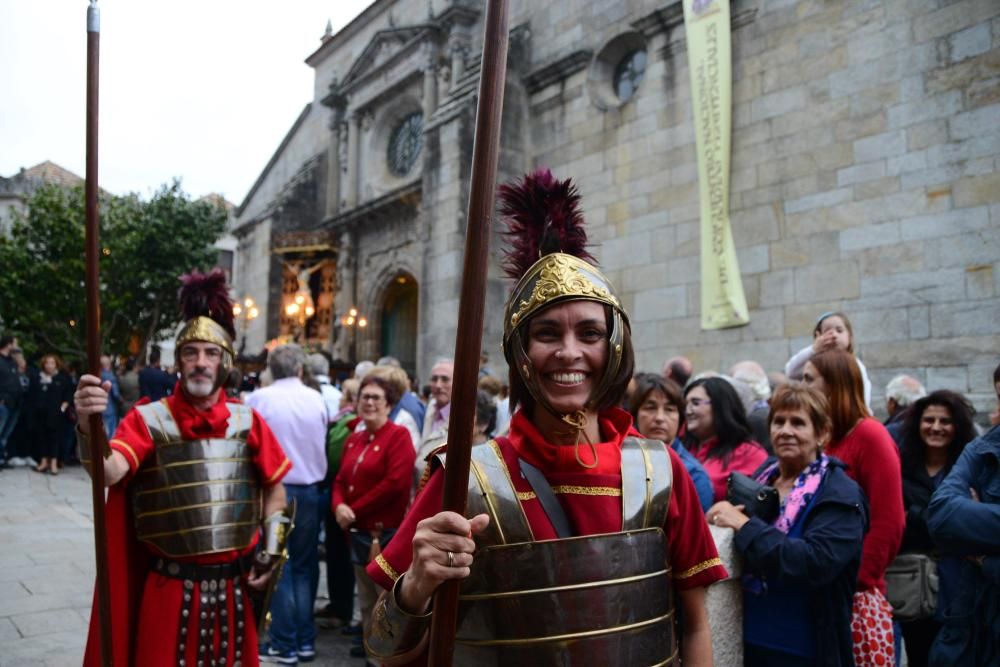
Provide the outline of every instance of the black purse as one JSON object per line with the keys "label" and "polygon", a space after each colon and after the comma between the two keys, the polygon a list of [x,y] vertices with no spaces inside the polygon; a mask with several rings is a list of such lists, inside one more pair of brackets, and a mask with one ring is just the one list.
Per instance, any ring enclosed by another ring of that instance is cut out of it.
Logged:
{"label": "black purse", "polygon": [[727,481],[727,493],[726,500],[734,505],[743,505],[745,514],[751,517],[756,516],[769,525],[778,517],[780,510],[780,497],[776,488],[759,483],[747,475],[737,472],[731,472]]}

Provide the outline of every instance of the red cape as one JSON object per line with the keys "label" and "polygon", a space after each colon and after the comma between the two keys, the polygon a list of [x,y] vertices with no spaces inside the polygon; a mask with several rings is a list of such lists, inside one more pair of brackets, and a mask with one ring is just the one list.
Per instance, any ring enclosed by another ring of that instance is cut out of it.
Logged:
{"label": "red cape", "polygon": [[[109,575],[112,652],[113,664],[117,666],[132,665],[134,639],[137,635],[138,610],[146,575],[149,568],[149,556],[135,538],[130,506],[125,484],[120,483],[109,488],[105,510],[107,555]],[[98,609],[98,591],[95,585],[94,602],[92,608],[88,638],[83,663],[85,667],[99,667],[101,663],[100,638],[100,621]]]}

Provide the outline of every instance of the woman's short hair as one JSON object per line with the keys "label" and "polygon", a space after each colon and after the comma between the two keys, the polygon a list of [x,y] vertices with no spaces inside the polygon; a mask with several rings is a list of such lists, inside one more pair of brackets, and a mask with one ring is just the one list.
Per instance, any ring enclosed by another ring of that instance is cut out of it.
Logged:
{"label": "woman's short hair", "polygon": [[48,359],[52,359],[55,364],[55,368],[56,372],[64,371],[65,367],[61,358],[57,354],[53,353],[48,353],[43,355],[39,361],[39,369],[44,368],[45,363]]}
{"label": "woman's short hair", "polygon": [[832,425],[832,442],[841,441],[860,419],[871,416],[864,399],[864,390],[862,376],[854,355],[849,352],[837,349],[828,349],[813,356],[810,361],[824,380]]}
{"label": "woman's short hair", "polygon": [[360,386],[360,381],[354,377],[343,381],[341,385],[342,399],[350,403],[356,403]]}
{"label": "woman's short hair", "polygon": [[823,393],[802,383],[793,382],[787,384],[779,385],[770,399],[770,409],[768,419],[768,425],[770,426],[777,412],[802,410],[807,414],[817,435],[831,433],[831,418],[829,412],[829,404]]}
{"label": "woman's short hair", "polygon": [[388,366],[375,366],[364,376],[367,377],[373,375],[383,378],[394,385],[396,393],[396,398],[393,402],[394,405],[405,393],[408,389],[409,385],[408,377],[405,371],[398,367]]}
{"label": "woman's short hair", "polygon": [[503,385],[500,379],[495,376],[487,374],[480,377],[478,381],[478,388],[489,393],[491,396],[496,397],[502,392]]}
{"label": "woman's short hair", "polygon": [[684,391],[685,401],[692,390],[697,387],[702,387],[711,402],[713,418],[713,429],[719,442],[707,453],[707,457],[720,459],[727,465],[732,453],[742,444],[752,440],[752,432],[748,422],[743,404],[734,388],[729,381],[721,377],[704,377],[690,381]]}
{"label": "woman's short hair", "polygon": [[361,381],[359,389],[359,397],[366,386],[373,385],[380,387],[383,391],[386,397],[386,401],[390,408],[394,406],[398,402],[400,395],[395,384],[385,377],[369,371]]}
{"label": "woman's short hair", "polygon": [[489,392],[481,389],[477,392],[476,409],[476,415],[475,420],[477,425],[482,424],[486,427],[484,432],[487,437],[491,437],[496,428],[496,423],[497,409],[495,399]]}
{"label": "woman's short hair", "polygon": [[[598,412],[621,404],[634,371],[634,349],[632,344],[629,325],[623,318],[622,357],[618,372],[609,385],[604,395],[600,397],[594,407]],[[529,418],[533,416],[536,403],[517,369],[512,366],[509,369],[510,405],[511,413],[519,406]],[[607,330],[611,331],[613,320],[612,307],[604,305]],[[531,318],[519,325],[527,333],[531,319],[544,312],[547,308],[534,313]],[[524,337],[525,344],[530,347],[530,340],[525,332]],[[558,301],[555,305],[561,305],[569,301]],[[602,378],[597,378],[596,383],[600,384]]]}
{"label": "woman's short hair", "polygon": [[902,431],[901,453],[904,468],[917,469],[925,464],[926,444],[921,436],[920,427],[923,415],[927,408],[934,406],[944,407],[948,411],[954,426],[954,437],[947,447],[947,457],[946,470],[950,470],[967,444],[977,437],[973,419],[975,410],[969,401],[963,395],[947,390],[937,390],[913,403],[907,414]]}
{"label": "woman's short hair", "polygon": [[635,387],[627,406],[634,419],[638,420],[638,411],[652,391],[660,391],[666,397],[667,401],[676,407],[683,421],[684,405],[684,399],[681,387],[671,379],[666,379],[657,373],[638,373],[634,376]]}
{"label": "woman's short hair", "polygon": [[839,317],[843,322],[848,334],[848,344],[847,351],[853,353],[854,351],[854,336],[852,323],[846,314],[841,311],[830,311],[820,315],[815,325],[813,333],[814,338],[820,334],[823,322],[831,317]]}

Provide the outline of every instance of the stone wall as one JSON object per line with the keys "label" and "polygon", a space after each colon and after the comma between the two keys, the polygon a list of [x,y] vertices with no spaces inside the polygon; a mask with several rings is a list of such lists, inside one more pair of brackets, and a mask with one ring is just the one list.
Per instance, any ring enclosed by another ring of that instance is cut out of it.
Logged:
{"label": "stone wall", "polygon": [[[972,392],[982,409],[992,398],[991,372],[1000,358],[1000,68],[1000,4],[986,0],[954,2],[737,2],[733,3],[733,128],[731,221],[751,315],[749,327],[714,332],[699,330],[699,214],[688,74],[682,24],[647,36],[649,62],[636,98],[615,110],[599,111],[584,70],[536,92],[531,101],[532,160],[578,180],[600,260],[620,289],[632,315],[639,369],[658,370],[665,357],[688,354],[699,368],[723,368],[743,358],[757,358],[770,370],[779,370],[792,352],[808,342],[817,314],[841,308],[853,318],[859,353],[870,370],[876,397],[896,372],[912,372],[930,387]],[[642,3],[630,3],[623,17],[620,5],[593,1],[546,8],[547,22],[531,17],[533,55],[573,33],[575,48],[600,50],[602,42],[642,17]],[[594,17],[602,7],[617,20],[578,32],[567,22],[572,13]]]}
{"label": "stone wall", "polygon": [[[687,354],[699,368],[726,368],[738,359],[753,358],[775,371],[808,339],[817,314],[842,308],[854,319],[858,351],[871,375],[877,407],[887,379],[899,372],[912,372],[930,388],[946,387],[971,394],[982,409],[992,400],[991,372],[1000,357],[1000,4],[993,0],[843,0],[733,0],[733,126],[730,215],[752,322],[746,327],[721,331],[700,330],[698,191],[689,83],[680,6],[676,0],[579,0],[542,4],[518,0],[511,7],[512,51],[500,173],[507,178],[542,164],[578,182],[596,253],[631,312],[639,370],[657,370],[669,355]],[[418,373],[425,376],[435,358],[453,353],[483,17],[481,13],[462,33],[441,22],[424,50],[411,54],[409,64],[393,61],[379,104],[393,105],[392,94],[426,104],[427,80],[422,90],[406,71],[438,66],[436,114],[426,120],[419,213],[411,217],[416,248],[400,254],[377,252],[379,227],[366,228],[356,252],[366,275],[388,275],[397,261],[413,268],[420,287]],[[315,109],[382,30],[423,25],[462,5],[479,12],[480,3],[380,0],[309,58],[316,70]],[[609,98],[600,58],[625,38],[644,42],[649,60],[636,96],[624,104]],[[300,163],[331,145],[329,114],[316,112],[288,146],[303,147],[297,159],[290,152],[252,197],[264,211]],[[499,240],[494,236],[484,347],[494,353],[500,341],[499,311],[507,289],[499,275]],[[370,192],[359,186],[359,206],[387,191],[373,184]],[[365,85],[364,99],[377,99],[377,84]],[[500,354],[492,354],[491,365],[502,372]],[[364,165],[384,156],[359,156]]]}

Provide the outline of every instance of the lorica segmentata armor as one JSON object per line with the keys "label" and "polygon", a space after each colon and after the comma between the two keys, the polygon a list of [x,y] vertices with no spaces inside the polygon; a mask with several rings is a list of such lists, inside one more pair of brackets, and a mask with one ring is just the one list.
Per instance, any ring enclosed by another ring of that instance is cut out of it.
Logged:
{"label": "lorica segmentata armor", "polygon": [[154,445],[153,454],[138,471],[131,490],[137,538],[164,555],[178,557],[246,549],[251,543],[259,526],[261,511],[261,496],[259,480],[247,440],[252,424],[252,411],[244,405],[227,403],[230,414],[225,437],[193,440],[184,440],[165,400],[137,407],[151,435]]}
{"label": "lorica segmentata armor", "polygon": [[[665,446],[658,441],[627,438],[622,446],[622,532],[539,541],[535,542],[504,459],[495,441],[472,448],[467,517],[486,512],[491,520],[479,543],[469,578],[462,581],[453,664],[485,666],[516,665],[520,667],[596,664],[658,666],[676,664],[672,579],[664,530],[672,484],[672,467]],[[390,656],[400,643],[389,635],[394,625],[393,610],[382,604],[376,607],[369,647],[377,657]]]}

